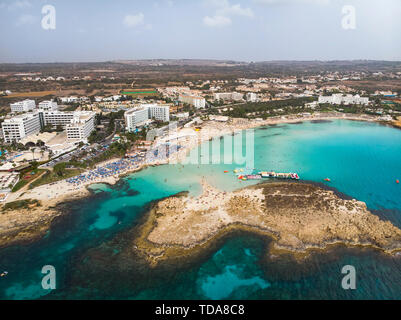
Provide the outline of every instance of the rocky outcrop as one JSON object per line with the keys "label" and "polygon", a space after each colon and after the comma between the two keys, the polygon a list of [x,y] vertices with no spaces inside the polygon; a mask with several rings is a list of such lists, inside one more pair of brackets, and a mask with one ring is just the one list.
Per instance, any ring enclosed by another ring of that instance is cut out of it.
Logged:
{"label": "rocky outcrop", "polygon": [[311,184],[286,182],[275,182],[262,184],[232,192],[219,191],[204,183],[202,195],[195,198],[184,195],[166,198],[155,205],[135,244],[137,250],[141,251],[151,259],[156,260],[174,254],[187,254],[190,250],[205,246],[220,234],[230,230],[241,229],[265,235],[273,239],[271,250],[297,253],[306,252],[310,249],[322,249],[331,244],[340,243],[351,246],[372,246],[390,254],[401,249],[401,230],[388,221],[384,221],[369,211],[364,203],[356,200],[348,200],[341,198],[332,191]]}

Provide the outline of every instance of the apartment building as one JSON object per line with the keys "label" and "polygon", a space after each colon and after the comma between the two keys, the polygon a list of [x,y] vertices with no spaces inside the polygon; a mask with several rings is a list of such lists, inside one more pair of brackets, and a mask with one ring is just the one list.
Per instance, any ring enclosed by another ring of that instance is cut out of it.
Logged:
{"label": "apartment building", "polygon": [[147,109],[143,108],[134,108],[125,112],[124,115],[127,130],[132,133],[136,128],[141,126],[145,124],[145,123],[149,118],[149,112]]}
{"label": "apartment building", "polygon": [[57,102],[56,102],[52,100],[46,100],[48,101],[43,101],[39,103],[38,108],[39,109],[45,111],[56,111],[58,110],[58,106]]}
{"label": "apartment building", "polygon": [[152,104],[148,105],[144,105],[146,106],[144,107],[148,109],[148,117],[149,119],[153,119],[165,122],[167,122],[171,119],[169,117],[169,113],[170,107],[167,105],[163,105]]}
{"label": "apartment building", "polygon": [[193,106],[198,109],[201,108],[205,108],[206,104],[206,100],[203,97],[190,95],[179,95],[179,101],[189,104]]}
{"label": "apartment building", "polygon": [[339,105],[344,104],[342,105],[359,104],[365,105],[369,104],[369,98],[365,97],[361,97],[358,95],[352,96],[354,95],[349,94],[345,95],[341,94],[334,94],[331,96],[319,96],[319,98],[318,102],[321,103],[326,103]]}
{"label": "apartment building", "polygon": [[214,100],[227,100],[238,101],[243,100],[243,94],[235,92],[223,92],[221,93],[214,93],[213,96]]}
{"label": "apartment building", "polygon": [[66,127],[66,125],[70,123],[74,116],[74,112],[52,111],[46,111],[40,110],[39,112],[42,126],[46,126],[48,125],[55,126],[59,126]]}
{"label": "apartment building", "polygon": [[67,139],[86,140],[90,135],[95,128],[95,113],[88,111],[81,111],[79,112],[74,112],[73,117],[70,122],[66,127]]}
{"label": "apartment building", "polygon": [[3,138],[6,143],[18,142],[26,136],[33,134],[39,133],[41,128],[39,113],[35,112],[36,113],[27,113],[20,115],[18,115],[8,119],[5,119],[2,125]]}
{"label": "apartment building", "polygon": [[142,104],[135,108],[129,110],[125,112],[124,116],[127,130],[131,132],[135,130],[136,128],[144,125],[148,120],[153,119],[165,122],[170,122],[169,113],[169,105],[147,104]]}
{"label": "apartment building", "polygon": [[11,112],[15,113],[20,112],[28,112],[33,110],[36,108],[36,104],[34,100],[31,100],[27,99],[22,101],[10,104]]}
{"label": "apartment building", "polygon": [[246,95],[246,101],[251,102],[257,102],[258,100],[258,96],[257,94],[252,92],[248,92]]}

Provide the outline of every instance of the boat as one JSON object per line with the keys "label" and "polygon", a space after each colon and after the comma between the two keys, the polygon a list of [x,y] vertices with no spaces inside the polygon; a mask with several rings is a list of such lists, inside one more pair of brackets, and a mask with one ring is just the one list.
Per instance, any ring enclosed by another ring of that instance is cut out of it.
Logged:
{"label": "boat", "polygon": [[258,174],[262,176],[262,178],[273,178],[284,179],[288,179],[299,180],[299,175],[296,173],[285,173],[267,172],[259,172]]}
{"label": "boat", "polygon": [[400,183],[398,179],[397,178],[396,182],[398,185]]}
{"label": "boat", "polygon": [[324,181],[329,182],[332,180],[328,178],[325,178]]}
{"label": "boat", "polygon": [[1,277],[5,277],[8,273],[9,272],[5,271],[4,272],[0,274]]}
{"label": "boat", "polygon": [[257,180],[262,179],[262,176],[260,175],[247,175],[246,178],[250,180]]}
{"label": "boat", "polygon": [[225,169],[224,173],[228,173],[230,171],[226,170]]}

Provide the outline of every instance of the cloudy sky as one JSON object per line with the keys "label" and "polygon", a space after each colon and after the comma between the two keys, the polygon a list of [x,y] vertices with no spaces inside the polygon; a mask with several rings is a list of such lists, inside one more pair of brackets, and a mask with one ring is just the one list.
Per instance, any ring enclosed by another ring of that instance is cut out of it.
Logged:
{"label": "cloudy sky", "polygon": [[[242,61],[282,60],[326,60],[361,59],[401,60],[401,0],[184,0],[27,0],[0,0],[0,62],[47,62],[100,61],[120,59],[181,58],[216,59],[230,59]],[[42,10],[44,5],[52,5],[55,9],[55,29],[46,30],[42,26]],[[354,10],[355,24],[353,29],[352,7]]]}

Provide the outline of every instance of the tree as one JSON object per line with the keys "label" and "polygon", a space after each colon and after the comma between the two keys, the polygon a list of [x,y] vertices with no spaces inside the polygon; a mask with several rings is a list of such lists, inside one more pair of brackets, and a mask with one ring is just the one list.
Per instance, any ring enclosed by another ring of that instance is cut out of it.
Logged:
{"label": "tree", "polygon": [[35,147],[34,149],[34,147],[30,149],[32,153],[32,160],[34,160]]}
{"label": "tree", "polygon": [[54,166],[53,171],[59,176],[63,176],[65,174],[66,170],[66,163],[62,162],[64,163],[59,163]]}

